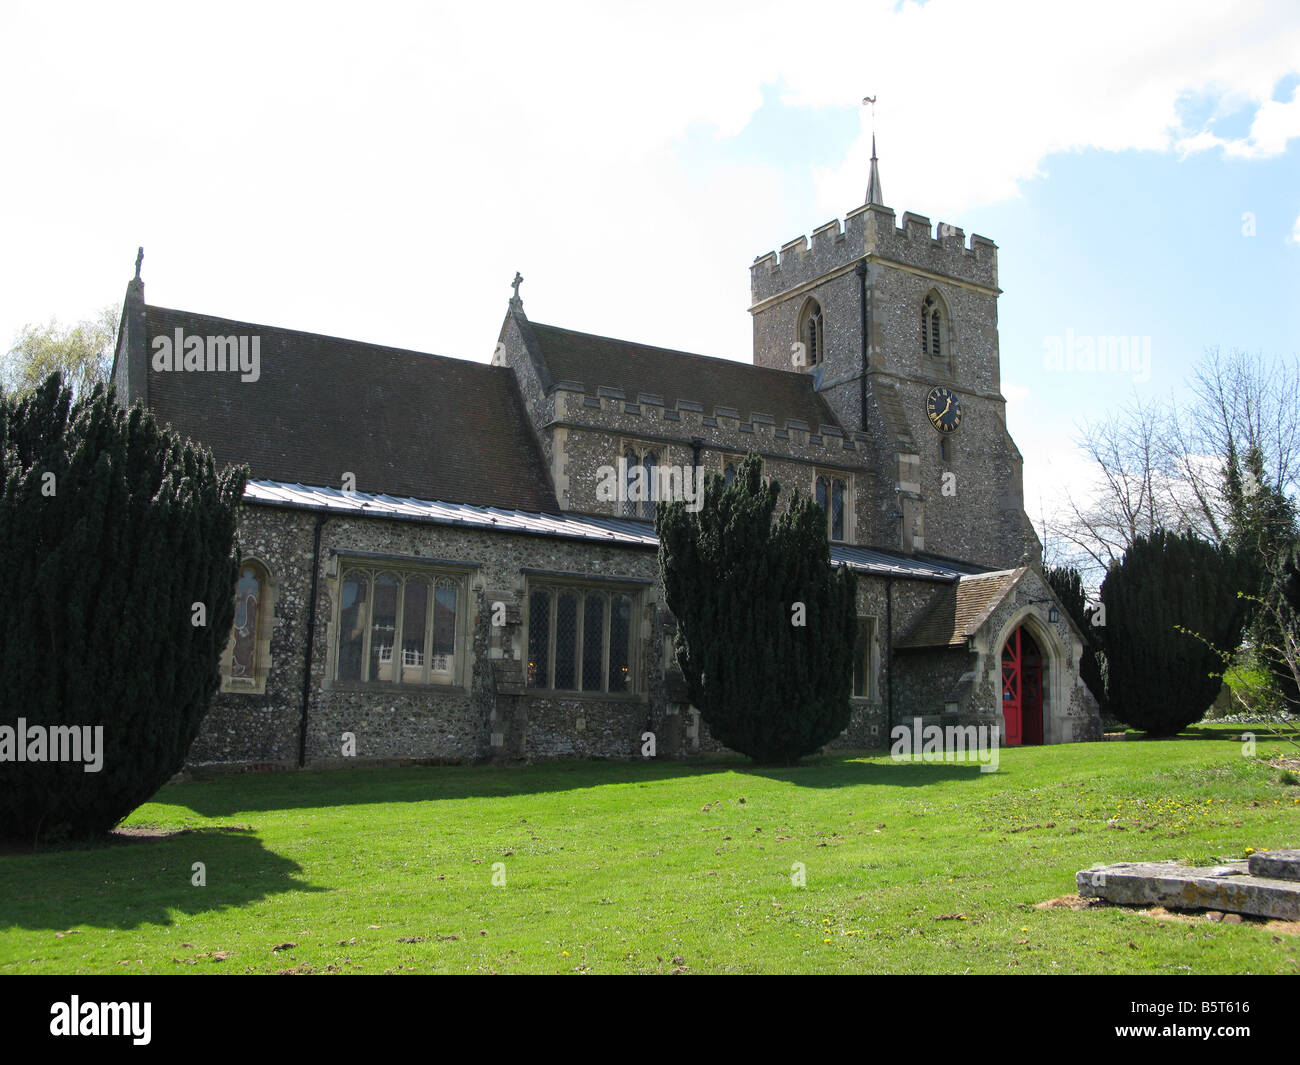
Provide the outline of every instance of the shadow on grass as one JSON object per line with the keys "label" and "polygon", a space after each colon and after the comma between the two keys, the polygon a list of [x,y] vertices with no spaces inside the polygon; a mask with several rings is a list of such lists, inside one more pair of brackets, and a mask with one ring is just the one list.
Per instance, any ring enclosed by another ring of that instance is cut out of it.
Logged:
{"label": "shadow on grass", "polygon": [[764,776],[805,788],[835,788],[858,785],[924,786],[952,779],[973,779],[981,774],[975,765],[866,762],[861,758],[882,758],[882,751],[821,755],[794,767],[761,766],[739,756],[713,759],[706,762],[604,760],[551,762],[522,766],[444,766],[291,771],[232,775],[165,786],[151,802],[182,807],[207,817],[226,817],[263,811],[290,810],[387,803],[506,798],[614,785],[645,786],[659,781],[733,773]]}
{"label": "shadow on grass", "polygon": [[1154,742],[1178,740],[1205,740],[1229,743],[1239,743],[1243,735],[1249,733],[1258,741],[1265,739],[1293,740],[1300,736],[1296,726],[1288,723],[1234,723],[1205,722],[1187,727],[1175,735],[1159,736],[1139,731],[1127,732],[1123,742]]}
{"label": "shadow on grass", "polygon": [[[325,891],[296,878],[303,871],[299,865],[266,849],[251,829],[203,828],[156,836],[114,836],[93,845],[66,845],[48,850],[0,856],[0,927],[65,930],[80,925],[131,930],[144,925],[170,925],[175,912],[191,915],[238,907],[288,891]],[[196,861],[205,866],[206,886],[192,885]],[[42,885],[36,894],[31,885]]]}

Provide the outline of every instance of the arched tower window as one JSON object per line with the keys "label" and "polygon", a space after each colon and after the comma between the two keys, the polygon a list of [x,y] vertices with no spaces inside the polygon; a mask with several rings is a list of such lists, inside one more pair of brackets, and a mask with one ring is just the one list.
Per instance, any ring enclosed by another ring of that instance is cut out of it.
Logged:
{"label": "arched tower window", "polygon": [[810,297],[800,312],[794,358],[796,369],[811,369],[821,364],[824,358],[824,343],[823,314],[819,303]]}
{"label": "arched tower window", "polygon": [[921,349],[923,354],[935,360],[947,358],[948,354],[946,341],[947,311],[941,296],[933,290],[924,298],[921,310]]}

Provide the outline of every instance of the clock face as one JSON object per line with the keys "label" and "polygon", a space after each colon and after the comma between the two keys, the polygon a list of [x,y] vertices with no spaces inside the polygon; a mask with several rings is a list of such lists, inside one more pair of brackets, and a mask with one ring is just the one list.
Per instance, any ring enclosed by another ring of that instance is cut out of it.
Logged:
{"label": "clock face", "polygon": [[953,433],[960,425],[962,416],[960,401],[957,395],[946,387],[936,386],[929,391],[926,404],[927,415],[934,428],[941,433]]}

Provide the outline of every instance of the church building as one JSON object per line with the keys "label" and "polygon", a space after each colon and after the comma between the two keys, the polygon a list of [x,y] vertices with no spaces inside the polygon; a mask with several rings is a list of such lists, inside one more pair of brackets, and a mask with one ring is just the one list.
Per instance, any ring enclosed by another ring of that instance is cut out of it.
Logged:
{"label": "church building", "polygon": [[756,259],[751,266],[753,365],[541,324],[526,315],[516,279],[490,365],[146,304],[139,268],[128,286],[112,377],[121,404],[143,403],[164,424],[252,471],[239,517],[241,563],[235,623],[222,665],[222,685],[190,754],[190,764],[324,765],[396,760],[459,762],[641,756],[643,733],[654,732],[658,758],[722,751],[690,703],[671,648],[675,627],[659,580],[652,500],[609,491],[611,469],[620,483],[658,484],[661,469],[701,468],[730,478],[747,453],[761,456],[766,476],[813,496],[825,512],[832,561],[857,571],[859,595],[851,725],[832,748],[885,749],[896,725],[996,725],[1008,746],[1099,739],[1098,708],[1078,676],[1082,637],[1044,579],[1039,541],[1023,509],[1021,456],[1007,430],[999,376],[997,247],[988,239],[883,206],[874,147],[866,204]]}

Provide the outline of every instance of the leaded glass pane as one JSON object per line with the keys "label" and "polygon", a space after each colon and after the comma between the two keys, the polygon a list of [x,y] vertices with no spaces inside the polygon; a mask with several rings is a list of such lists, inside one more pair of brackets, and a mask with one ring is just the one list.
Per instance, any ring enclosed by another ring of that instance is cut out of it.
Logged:
{"label": "leaded glass pane", "polygon": [[407,580],[404,590],[402,616],[402,660],[400,677],[403,683],[427,683],[425,651],[429,597],[429,584],[427,579],[418,577]]}
{"label": "leaded glass pane", "polygon": [[554,687],[558,690],[577,690],[577,672],[578,594],[564,590],[557,595],[555,650],[555,674]]}
{"label": "leaded glass pane", "polygon": [[831,532],[831,540],[842,541],[844,537],[844,496],[845,482],[836,478],[832,483]]}
{"label": "leaded glass pane", "polygon": [[549,591],[538,589],[531,589],[529,596],[528,676],[528,685],[543,688],[549,687],[550,607],[551,597]]}
{"label": "leaded glass pane", "polygon": [[399,586],[397,578],[390,574],[383,574],[375,579],[370,638],[369,680],[391,682],[395,680],[394,654]]}
{"label": "leaded glass pane", "polygon": [[655,502],[658,498],[657,471],[657,455],[653,452],[647,452],[642,463],[644,474],[642,512],[643,518],[653,518]]}
{"label": "leaded glass pane", "polygon": [[638,502],[640,498],[639,477],[639,461],[637,455],[629,449],[623,457],[626,465],[625,476],[625,496],[623,504],[623,516],[636,517],[638,512]]}
{"label": "leaded glass pane", "polygon": [[343,681],[360,681],[362,677],[362,659],[365,630],[368,623],[368,602],[369,580],[367,576],[354,571],[345,575],[342,585],[337,678]]}
{"label": "leaded glass pane", "polygon": [[630,632],[632,599],[626,595],[617,595],[613,597],[610,624],[610,635],[608,655],[608,691],[613,692],[629,692],[631,684],[630,663]]}
{"label": "leaded glass pane", "polygon": [[448,678],[453,673],[455,660],[458,605],[458,585],[451,580],[439,579],[435,592],[433,646],[430,668],[435,680],[439,679],[438,674]]}
{"label": "leaded glass pane", "polygon": [[599,691],[603,689],[602,674],[604,657],[603,650],[606,599],[602,594],[588,593],[584,598],[583,629],[583,649],[582,653],[583,667],[582,690],[587,691]]}

